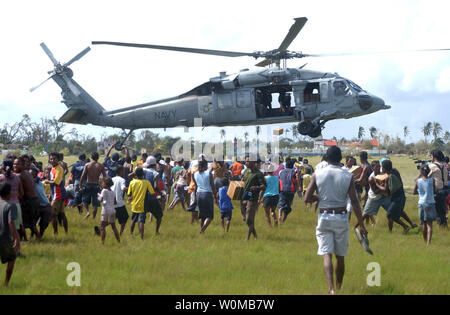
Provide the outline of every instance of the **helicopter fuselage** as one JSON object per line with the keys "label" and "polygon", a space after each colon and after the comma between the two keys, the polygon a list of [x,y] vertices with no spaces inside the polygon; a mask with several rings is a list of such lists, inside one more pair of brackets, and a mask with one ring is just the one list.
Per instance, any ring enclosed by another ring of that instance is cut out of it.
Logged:
{"label": "helicopter fuselage", "polygon": [[193,127],[195,118],[201,118],[203,126],[225,126],[275,124],[308,121],[317,127],[321,121],[326,121],[342,118],[346,119],[368,114],[383,109],[388,109],[383,100],[365,91],[354,83],[335,74],[299,69],[282,69],[276,67],[251,70],[246,69],[236,74],[227,75],[224,73],[182,95],[168,99],[129,107],[113,111],[99,113],[100,117],[92,124],[116,127],[124,129],[157,128],[168,128],[180,126]]}

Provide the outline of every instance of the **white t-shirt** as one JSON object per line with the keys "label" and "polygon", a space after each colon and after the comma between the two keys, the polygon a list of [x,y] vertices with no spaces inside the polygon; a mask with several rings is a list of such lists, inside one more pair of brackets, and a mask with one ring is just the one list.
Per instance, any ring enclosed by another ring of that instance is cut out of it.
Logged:
{"label": "white t-shirt", "polygon": [[322,169],[328,166],[328,162],[326,161],[322,161],[316,165],[315,171],[321,170]]}
{"label": "white t-shirt", "polygon": [[316,172],[315,174],[316,178],[317,191],[319,196],[319,207],[322,209],[346,208],[348,196],[348,192],[353,175],[350,172],[343,170],[340,166],[330,165],[325,168]]}
{"label": "white t-shirt", "polygon": [[103,189],[100,195],[100,196],[102,199],[102,215],[106,213],[113,213],[115,212],[114,201],[114,192],[110,190],[104,189]]}
{"label": "white t-shirt", "polygon": [[[373,188],[370,188],[368,194],[368,196],[370,199],[377,200],[381,199],[383,196],[380,194],[375,194],[373,190],[371,189]],[[368,177],[370,178],[375,177],[375,173],[373,171],[372,174]]]}
{"label": "white t-shirt", "polygon": [[123,199],[123,191],[126,190],[126,183],[125,179],[119,176],[117,176],[112,178],[114,184],[111,188],[115,195],[116,201],[117,202],[115,206],[115,208],[117,208],[125,206],[125,203]]}

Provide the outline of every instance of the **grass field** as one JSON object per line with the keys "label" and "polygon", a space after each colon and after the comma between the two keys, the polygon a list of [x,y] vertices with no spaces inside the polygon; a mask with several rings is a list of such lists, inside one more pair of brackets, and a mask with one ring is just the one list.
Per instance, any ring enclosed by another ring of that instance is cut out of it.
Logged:
{"label": "grass field", "polygon": [[[179,207],[164,214],[160,237],[154,235],[155,223],[146,222],[146,233],[143,242],[137,235],[133,237],[129,234],[129,222],[119,245],[116,240],[108,227],[105,246],[94,233],[93,228],[100,218],[83,220],[76,209],[66,209],[69,222],[69,234],[54,236],[51,227],[47,231],[42,242],[33,241],[22,244],[22,251],[27,257],[17,259],[15,270],[9,288],[0,288],[0,294],[205,294],[261,295],[274,294],[326,294],[327,290],[321,259],[317,254],[315,231],[317,216],[314,212],[305,210],[303,202],[296,197],[291,215],[283,226],[270,229],[265,222],[263,208],[259,209],[256,219],[258,240],[245,241],[247,228],[241,218],[239,207],[236,202],[229,234],[224,233],[220,225],[220,215],[216,206],[214,220],[204,235],[199,235],[199,225],[189,225],[190,216]],[[435,226],[432,244],[427,248],[417,228],[404,235],[400,226],[395,226],[392,234],[388,232],[384,209],[380,210],[375,228],[368,226],[370,243],[375,255],[370,255],[363,251],[353,232],[350,233],[350,247],[346,262],[346,273],[341,294],[450,294],[450,256],[450,232]],[[401,171],[407,193],[406,213],[418,224],[417,197],[411,194],[417,171],[411,158],[393,158],[394,166]],[[69,287],[65,281],[70,272],[65,269],[70,262],[78,262],[81,267],[81,287]],[[370,272],[366,268],[370,262],[378,262],[381,267],[381,287],[369,287],[365,281]],[[318,159],[312,159],[313,166],[317,163]],[[68,158],[66,162],[70,164],[74,159]],[[4,266],[0,271],[3,278]]]}

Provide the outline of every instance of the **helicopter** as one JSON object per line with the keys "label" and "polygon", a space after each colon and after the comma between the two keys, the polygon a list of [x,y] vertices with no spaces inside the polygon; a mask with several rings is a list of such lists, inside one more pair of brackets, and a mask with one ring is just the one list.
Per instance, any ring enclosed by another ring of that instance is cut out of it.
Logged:
{"label": "helicopter", "polygon": [[[54,69],[48,72],[50,76],[40,84],[30,89],[31,93],[51,78],[59,85],[64,103],[69,109],[60,117],[59,122],[115,127],[130,131],[117,147],[120,147],[134,130],[145,128],[193,127],[195,119],[202,118],[202,126],[231,126],[277,124],[297,122],[299,134],[315,138],[319,136],[328,121],[336,119],[348,119],[392,108],[379,97],[368,92],[352,81],[337,74],[304,69],[306,64],[298,68],[287,68],[286,61],[290,59],[364,54],[368,53],[314,54],[305,54],[301,52],[289,51],[288,48],[307,22],[307,17],[296,18],[278,49],[267,51],[241,52],[157,45],[100,41],[93,41],[91,45],[106,45],[174,51],[229,57],[242,57],[265,58],[252,69],[244,69],[237,73],[231,74],[223,72],[204,83],[183,94],[173,97],[109,111],[105,109],[73,79],[73,71],[68,67],[91,50],[89,46],[64,65],[57,61],[44,42],[40,45],[54,65]],[[450,50],[450,49],[421,49],[413,52]]]}

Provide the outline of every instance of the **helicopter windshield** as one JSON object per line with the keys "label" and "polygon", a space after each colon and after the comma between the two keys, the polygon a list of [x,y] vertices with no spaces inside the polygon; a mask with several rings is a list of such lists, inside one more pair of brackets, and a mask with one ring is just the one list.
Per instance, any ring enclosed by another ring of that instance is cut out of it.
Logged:
{"label": "helicopter windshield", "polygon": [[348,93],[350,90],[350,89],[344,80],[337,80],[333,82],[333,87],[335,91],[335,95],[338,96],[342,96],[348,94]]}
{"label": "helicopter windshield", "polygon": [[359,86],[355,83],[347,79],[346,80],[346,81],[355,91],[359,93],[359,92],[363,92],[364,90]]}

